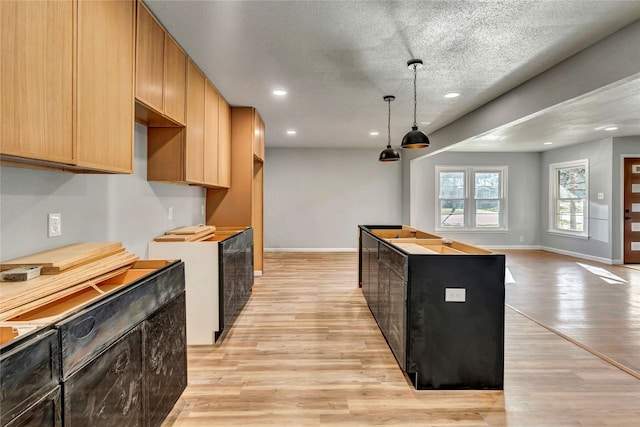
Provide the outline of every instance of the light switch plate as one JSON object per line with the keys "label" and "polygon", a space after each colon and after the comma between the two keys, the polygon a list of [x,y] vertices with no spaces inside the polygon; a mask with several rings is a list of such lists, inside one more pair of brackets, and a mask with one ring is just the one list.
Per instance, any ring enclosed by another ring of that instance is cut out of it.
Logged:
{"label": "light switch plate", "polygon": [[445,302],[466,302],[466,288],[445,288]]}

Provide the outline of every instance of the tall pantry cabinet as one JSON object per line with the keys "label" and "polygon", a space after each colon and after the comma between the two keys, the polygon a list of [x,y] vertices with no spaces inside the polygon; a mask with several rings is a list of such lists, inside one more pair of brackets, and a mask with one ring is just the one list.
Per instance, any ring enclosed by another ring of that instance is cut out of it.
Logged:
{"label": "tall pantry cabinet", "polygon": [[263,190],[264,136],[265,128],[263,120],[257,110],[251,107],[231,107],[231,158],[230,189],[219,189],[211,188],[207,189],[207,197],[206,222],[211,225],[241,227],[252,226],[254,235],[254,270],[259,276],[263,270]]}
{"label": "tall pantry cabinet", "polygon": [[2,62],[0,85],[0,114],[2,118],[0,130],[2,160],[17,164],[29,164],[80,171],[131,173],[133,168],[134,66],[135,1],[105,2],[59,1],[54,2],[0,1],[0,45],[4,58],[11,58]]}

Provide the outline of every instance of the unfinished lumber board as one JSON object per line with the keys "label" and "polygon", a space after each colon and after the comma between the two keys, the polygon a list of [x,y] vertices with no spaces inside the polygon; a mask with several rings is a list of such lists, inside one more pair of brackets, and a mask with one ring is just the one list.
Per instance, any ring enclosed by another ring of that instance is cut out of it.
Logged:
{"label": "unfinished lumber board", "polygon": [[209,239],[214,236],[215,236],[215,233],[211,233],[211,234],[206,235],[198,238],[194,240],[189,240],[192,241],[199,241],[197,242],[203,241]]}
{"label": "unfinished lumber board", "polygon": [[0,263],[0,271],[6,270],[20,266],[42,266],[41,274],[46,275],[56,274],[67,269],[94,261],[124,250],[120,242],[82,242],[17,258]]}
{"label": "unfinished lumber board", "polygon": [[119,268],[76,285],[72,286],[30,302],[10,310],[4,311],[0,316],[0,321],[19,321],[26,320],[19,317],[29,312],[45,306],[57,300],[63,299],[70,295],[92,286],[123,273],[127,271],[130,268],[128,267]]}
{"label": "unfinished lumber board", "polygon": [[199,233],[203,231],[214,232],[217,227],[210,225],[198,225],[194,226],[187,226],[165,232],[165,234],[194,234]]}
{"label": "unfinished lumber board", "polygon": [[138,259],[136,255],[126,252],[109,256],[84,265],[68,269],[56,275],[42,276],[23,282],[0,282],[0,316],[7,311],[55,293],[119,268],[131,265]]}
{"label": "unfinished lumber board", "polygon": [[158,236],[153,240],[160,242],[185,242],[191,236],[189,235],[176,235],[172,234],[170,235],[164,235]]}
{"label": "unfinished lumber board", "polygon": [[188,241],[195,241],[204,236],[208,236],[208,235],[212,234],[212,231],[208,229],[203,230],[192,234],[167,234],[159,236],[154,239],[156,241],[165,242],[169,241],[173,242]]}

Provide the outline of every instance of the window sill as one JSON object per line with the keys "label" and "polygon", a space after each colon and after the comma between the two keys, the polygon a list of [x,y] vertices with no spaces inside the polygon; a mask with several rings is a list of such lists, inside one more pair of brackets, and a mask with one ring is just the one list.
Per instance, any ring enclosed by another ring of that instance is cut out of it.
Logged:
{"label": "window sill", "polygon": [[564,232],[556,230],[548,230],[547,233],[551,235],[562,237],[574,238],[575,239],[587,240],[591,237],[587,234],[568,232]]}

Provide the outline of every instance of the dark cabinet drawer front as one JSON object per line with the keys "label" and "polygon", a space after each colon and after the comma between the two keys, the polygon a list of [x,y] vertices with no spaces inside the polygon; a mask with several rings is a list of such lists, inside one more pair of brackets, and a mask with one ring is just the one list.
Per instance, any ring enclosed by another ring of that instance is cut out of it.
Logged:
{"label": "dark cabinet drawer front", "polygon": [[62,416],[60,388],[59,386],[26,409],[13,420],[4,426],[7,427],[58,427],[62,426]]}
{"label": "dark cabinet drawer front", "polygon": [[143,368],[142,351],[142,324],[131,331],[88,364],[76,372],[63,383],[64,397],[64,424],[70,426],[80,426],[103,427],[121,426],[134,427],[143,425],[143,399],[142,372]]}
{"label": "dark cabinet drawer front", "polygon": [[60,363],[57,331],[50,330],[38,335],[25,337],[25,342],[15,346],[8,350],[3,350],[0,359],[0,372],[2,380],[0,398],[2,425],[23,411],[41,397],[57,387],[59,379],[59,367]]}
{"label": "dark cabinet drawer front", "polygon": [[144,376],[148,425],[158,427],[169,413],[187,385],[186,332],[185,293],[183,293],[146,321],[144,326],[145,372]]}
{"label": "dark cabinet drawer front", "polygon": [[407,263],[408,257],[392,248],[384,243],[380,242],[380,262],[381,262],[388,266],[389,269],[394,272],[398,275],[406,278],[407,267]]}
{"label": "dark cabinet drawer front", "polygon": [[60,330],[62,377],[65,379],[122,335],[172,299],[184,291],[184,264],[180,262],[175,262],[163,270],[163,274],[153,273],[140,279],[123,291],[111,296],[67,319],[55,326]]}

